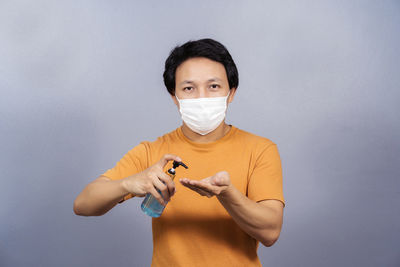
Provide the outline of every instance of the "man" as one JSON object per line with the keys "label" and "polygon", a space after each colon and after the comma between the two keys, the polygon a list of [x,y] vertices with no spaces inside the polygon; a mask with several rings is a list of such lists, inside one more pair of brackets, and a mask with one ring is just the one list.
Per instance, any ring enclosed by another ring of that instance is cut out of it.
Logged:
{"label": "man", "polygon": [[[235,64],[226,48],[220,43],[211,39],[202,39],[195,41],[190,41],[173,49],[165,63],[164,82],[183,119],[182,126],[152,142],[143,142],[132,149],[111,169],[86,186],[74,202],[74,210],[76,214],[86,216],[96,216],[103,215],[117,204],[135,196],[142,197],[150,193],[163,205],[169,201],[160,217],[152,219],[153,241],[153,251],[152,266],[261,266],[257,253],[259,241],[266,246],[272,246],[279,237],[283,218],[283,210],[285,203],[283,196],[281,162],[276,144],[266,138],[255,135],[225,123],[225,114],[228,104],[233,101],[238,85],[238,74]],[[172,166],[172,160],[184,162],[190,169],[178,168],[174,182],[164,171]]]}

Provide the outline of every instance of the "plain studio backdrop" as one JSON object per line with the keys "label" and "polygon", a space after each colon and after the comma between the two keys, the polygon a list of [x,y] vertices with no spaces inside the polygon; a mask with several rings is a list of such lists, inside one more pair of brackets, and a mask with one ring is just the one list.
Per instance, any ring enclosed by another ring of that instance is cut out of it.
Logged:
{"label": "plain studio backdrop", "polygon": [[32,1],[4,1],[0,3],[0,239],[0,266],[150,266],[152,252],[151,219],[140,210],[141,198],[131,199],[99,217],[84,217],[73,214],[73,201],[85,186],[119,161],[122,156],[141,141],[151,141],[181,125],[180,116],[163,84],[162,77],[165,60],[172,48],[187,41],[210,37],[222,42],[229,50],[237,65],[240,79],[236,98],[228,108],[227,122],[245,130],[268,138],[277,144],[282,160],[285,203],[283,228],[280,237],[273,247],[259,246],[259,257],[264,266],[400,266],[400,92],[400,5],[398,1]]}

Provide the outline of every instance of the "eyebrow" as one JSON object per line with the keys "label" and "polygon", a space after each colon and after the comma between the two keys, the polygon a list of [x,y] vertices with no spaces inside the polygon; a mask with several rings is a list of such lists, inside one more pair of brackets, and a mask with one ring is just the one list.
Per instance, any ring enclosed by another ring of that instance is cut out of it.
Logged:
{"label": "eyebrow", "polygon": [[[208,78],[207,82],[220,81],[222,80],[216,77],[214,77],[209,79]],[[193,84],[194,82],[190,80],[185,80],[179,84],[181,85],[186,83],[190,84]]]}

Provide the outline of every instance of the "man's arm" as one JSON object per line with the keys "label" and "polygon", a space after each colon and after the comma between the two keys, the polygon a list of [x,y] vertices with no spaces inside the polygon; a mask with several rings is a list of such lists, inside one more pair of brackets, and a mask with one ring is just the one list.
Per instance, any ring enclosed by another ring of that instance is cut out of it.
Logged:
{"label": "man's arm", "polygon": [[244,195],[232,185],[231,187],[222,194],[218,195],[217,197],[220,202],[225,208],[237,224],[248,234],[258,240],[264,245],[268,247],[273,245],[279,237],[283,220],[283,203],[278,200],[265,200],[258,202],[256,202],[248,198]]}
{"label": "man's arm", "polygon": [[200,195],[209,197],[216,196],[220,202],[239,226],[248,234],[258,240],[264,245],[268,247],[273,245],[279,237],[282,225],[283,217],[283,203],[278,200],[265,200],[258,202],[256,202],[248,198],[237,189],[234,186],[230,181],[229,174],[223,171],[201,180],[192,180],[185,178],[179,180],[183,185],[200,194]]}
{"label": "man's arm", "polygon": [[98,216],[102,215],[106,213],[115,206],[118,202],[122,201],[124,196],[129,193],[123,186],[123,180],[112,180],[104,176],[100,176],[95,180],[87,185],[77,197],[74,202],[74,207],[73,207],[75,214],[83,216]]}
{"label": "man's arm", "polygon": [[[181,161],[181,159],[175,155],[165,154],[158,162],[143,171],[119,180],[112,180],[107,177],[103,176],[98,177],[96,180],[87,185],[74,201],[74,210],[75,214],[85,216],[99,216],[104,214],[114,207],[119,202],[123,200],[125,195],[130,193],[136,196],[144,196],[148,193],[152,194],[160,204],[165,205],[165,201],[169,201],[175,192],[175,185],[170,176],[164,173],[163,169],[170,160]],[[156,191],[156,188],[160,190],[165,199]]]}

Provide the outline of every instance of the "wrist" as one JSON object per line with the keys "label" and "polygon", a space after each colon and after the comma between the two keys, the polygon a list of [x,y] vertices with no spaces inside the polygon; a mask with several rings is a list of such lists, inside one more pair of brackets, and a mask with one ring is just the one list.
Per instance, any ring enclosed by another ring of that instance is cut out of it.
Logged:
{"label": "wrist", "polygon": [[234,187],[231,183],[217,196],[217,197],[221,199],[221,200],[230,198],[230,197],[232,194],[235,188]]}
{"label": "wrist", "polygon": [[133,195],[129,190],[128,188],[130,188],[129,185],[129,180],[128,178],[130,177],[127,177],[120,180],[118,180],[116,181],[120,183],[119,184],[121,190],[124,196],[125,195],[126,195],[130,193]]}

